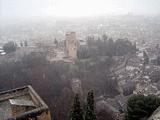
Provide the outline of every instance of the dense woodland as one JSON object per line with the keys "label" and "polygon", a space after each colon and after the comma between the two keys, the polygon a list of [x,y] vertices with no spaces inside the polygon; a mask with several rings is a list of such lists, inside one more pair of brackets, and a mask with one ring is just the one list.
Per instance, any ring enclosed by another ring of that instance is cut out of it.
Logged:
{"label": "dense woodland", "polygon": [[93,37],[91,36],[87,38],[87,47],[83,47],[78,50],[78,56],[80,59],[89,58],[93,58],[99,56],[110,56],[108,57],[117,56],[123,56],[130,53],[130,54],[135,53],[136,49],[137,50],[135,42],[134,44],[129,41],[126,39],[122,39],[114,40],[111,38],[109,38],[105,35],[103,35],[103,36],[96,39],[93,35]]}

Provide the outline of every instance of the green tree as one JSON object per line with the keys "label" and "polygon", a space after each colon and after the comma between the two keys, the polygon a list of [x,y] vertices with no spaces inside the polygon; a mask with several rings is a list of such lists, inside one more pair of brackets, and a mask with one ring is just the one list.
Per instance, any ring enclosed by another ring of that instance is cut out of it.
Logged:
{"label": "green tree", "polygon": [[157,97],[153,95],[146,96],[142,95],[134,95],[132,96],[128,99],[127,108],[125,115],[125,120],[140,120],[142,119],[149,118],[152,113],[160,106],[160,98]]}
{"label": "green tree", "polygon": [[105,41],[107,41],[108,38],[106,34],[104,34],[103,36],[102,34],[102,39]]}
{"label": "green tree", "polygon": [[86,109],[85,114],[85,120],[96,120],[96,117],[94,109],[95,108],[94,103],[94,97],[93,90],[92,90],[88,92],[87,101]]}
{"label": "green tree", "polygon": [[21,40],[20,45],[22,48],[23,46],[23,42]]}
{"label": "green tree", "polygon": [[148,55],[144,50],[143,52],[144,64],[144,66],[149,63],[149,59]]}
{"label": "green tree", "polygon": [[4,43],[3,49],[6,53],[10,53],[16,51],[17,46],[16,43],[15,43],[12,41],[9,42],[5,44]]}
{"label": "green tree", "polygon": [[81,108],[79,95],[77,93],[74,98],[73,104],[70,114],[70,120],[83,120],[83,112]]}
{"label": "green tree", "polygon": [[28,43],[25,39],[24,44],[24,46],[27,47],[28,45]]}
{"label": "green tree", "polygon": [[58,45],[58,42],[56,38],[54,40],[54,44]]}

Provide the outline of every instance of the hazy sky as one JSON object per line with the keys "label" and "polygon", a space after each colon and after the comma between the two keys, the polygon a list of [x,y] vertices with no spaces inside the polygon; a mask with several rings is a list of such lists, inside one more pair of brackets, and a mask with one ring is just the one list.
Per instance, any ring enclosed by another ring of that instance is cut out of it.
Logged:
{"label": "hazy sky", "polygon": [[71,17],[86,16],[91,15],[110,14],[126,14],[130,12],[130,13],[137,14],[159,14],[160,12],[160,0],[0,0],[0,17],[3,16],[18,17],[41,16],[45,16],[49,15],[56,16]]}

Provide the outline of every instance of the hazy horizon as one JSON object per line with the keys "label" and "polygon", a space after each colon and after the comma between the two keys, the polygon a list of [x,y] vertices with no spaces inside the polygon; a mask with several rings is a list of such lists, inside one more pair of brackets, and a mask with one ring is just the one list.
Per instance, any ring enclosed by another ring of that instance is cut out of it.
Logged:
{"label": "hazy horizon", "polygon": [[160,0],[110,0],[0,0],[0,14],[1,18],[17,18],[44,17],[48,17],[46,16],[53,17],[83,17],[90,16],[105,15],[109,14],[110,15],[122,15],[130,13],[130,14],[139,15],[156,15],[160,14]]}

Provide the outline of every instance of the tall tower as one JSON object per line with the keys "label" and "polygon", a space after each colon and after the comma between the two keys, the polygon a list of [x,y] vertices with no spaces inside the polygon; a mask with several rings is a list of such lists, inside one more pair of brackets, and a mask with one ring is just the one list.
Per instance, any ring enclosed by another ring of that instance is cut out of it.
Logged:
{"label": "tall tower", "polygon": [[76,33],[74,32],[70,32],[66,34],[66,40],[65,45],[66,43],[65,47],[66,45],[66,51],[67,57],[71,58],[72,59],[76,59],[77,57],[77,51],[78,45],[76,37]]}

